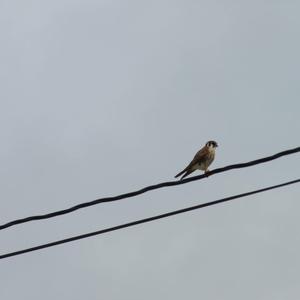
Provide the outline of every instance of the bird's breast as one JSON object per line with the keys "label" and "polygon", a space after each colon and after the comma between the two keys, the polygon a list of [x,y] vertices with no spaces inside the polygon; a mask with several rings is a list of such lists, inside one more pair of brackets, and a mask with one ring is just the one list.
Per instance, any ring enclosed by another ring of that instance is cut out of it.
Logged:
{"label": "bird's breast", "polygon": [[208,167],[213,161],[215,156],[215,152],[214,151],[210,151],[207,155],[202,161],[198,163],[198,169],[202,170],[206,170]]}

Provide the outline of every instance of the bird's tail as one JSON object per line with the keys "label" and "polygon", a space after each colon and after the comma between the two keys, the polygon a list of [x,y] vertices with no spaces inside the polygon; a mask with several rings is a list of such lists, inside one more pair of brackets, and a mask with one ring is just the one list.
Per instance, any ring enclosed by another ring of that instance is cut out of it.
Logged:
{"label": "bird's tail", "polygon": [[187,176],[193,172],[195,170],[190,170],[190,169],[186,171],[184,175],[179,179],[182,180]]}
{"label": "bird's tail", "polygon": [[186,169],[183,170],[176,175],[175,178],[179,177],[180,176],[186,172]]}
{"label": "bird's tail", "polygon": [[179,179],[181,180],[183,179],[194,171],[194,170],[187,168],[185,169],[176,175],[175,178],[180,177],[178,176],[184,175]]}

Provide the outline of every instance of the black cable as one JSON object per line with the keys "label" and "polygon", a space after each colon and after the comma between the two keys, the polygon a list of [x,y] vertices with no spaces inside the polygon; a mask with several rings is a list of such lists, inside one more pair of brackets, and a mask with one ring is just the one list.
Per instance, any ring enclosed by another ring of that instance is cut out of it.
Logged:
{"label": "black cable", "polygon": [[197,205],[174,211],[135,221],[127,223],[104,229],[93,232],[88,233],[52,242],[29,248],[21,250],[0,255],[0,259],[4,259],[10,257],[20,255],[31,252],[47,248],[74,241],[109,232],[114,231],[144,223],[150,222],[156,220],[173,216],[179,214],[206,207],[218,204],[251,195],[282,187],[300,182],[300,179],[295,180],[272,186],[248,192],[228,197],[210,202],[205,203]]}
{"label": "black cable", "polygon": [[244,168],[263,163],[288,155],[298,152],[300,152],[300,147],[297,148],[286,150],[270,156],[255,160],[244,163],[235,164],[219,168],[213,170],[208,173],[188,178],[178,181],[173,181],[165,182],[145,187],[136,191],[123,194],[115,196],[102,198],[87,202],[82,203],[71,207],[66,209],[56,211],[49,213],[27,217],[10,221],[7,223],[0,225],[0,230],[6,229],[6,228],[20,224],[32,221],[46,219],[55,217],[73,212],[77,210],[98,204],[106,202],[110,202],[136,196],[147,192],[153,190],[165,187],[179,185],[194,181],[203,179],[215,174],[227,171],[234,169]]}

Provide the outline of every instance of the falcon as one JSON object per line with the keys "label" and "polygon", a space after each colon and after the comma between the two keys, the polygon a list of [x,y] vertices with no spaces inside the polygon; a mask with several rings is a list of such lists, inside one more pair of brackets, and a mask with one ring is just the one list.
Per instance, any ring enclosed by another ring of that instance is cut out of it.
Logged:
{"label": "falcon", "polygon": [[188,165],[185,169],[178,173],[175,177],[176,178],[182,175],[183,176],[179,179],[181,180],[196,170],[201,170],[205,173],[209,172],[208,168],[213,161],[215,157],[215,150],[218,146],[217,142],[216,142],[212,140],[206,143],[205,146],[198,151],[191,162]]}

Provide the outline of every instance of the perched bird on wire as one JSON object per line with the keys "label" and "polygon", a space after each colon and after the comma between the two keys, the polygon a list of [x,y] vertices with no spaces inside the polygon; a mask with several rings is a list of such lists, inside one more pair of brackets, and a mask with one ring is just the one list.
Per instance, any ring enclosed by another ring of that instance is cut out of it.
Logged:
{"label": "perched bird on wire", "polygon": [[199,150],[196,154],[193,159],[186,168],[176,175],[175,178],[180,177],[178,176],[184,175],[179,179],[181,180],[193,172],[198,169],[204,171],[205,173],[209,172],[208,168],[209,166],[213,161],[215,157],[215,150],[218,146],[217,142],[213,141],[208,141],[203,148]]}

